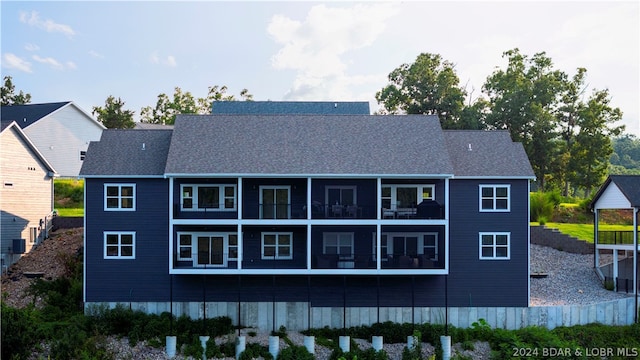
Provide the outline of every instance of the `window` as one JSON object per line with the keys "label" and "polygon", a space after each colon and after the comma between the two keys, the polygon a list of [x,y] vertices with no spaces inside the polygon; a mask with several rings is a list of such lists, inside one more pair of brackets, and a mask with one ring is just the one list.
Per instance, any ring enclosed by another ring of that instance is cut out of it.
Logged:
{"label": "window", "polygon": [[189,211],[236,211],[236,185],[232,184],[224,185],[181,185],[181,209]]}
{"label": "window", "polygon": [[323,233],[323,254],[339,255],[340,259],[354,259],[354,233]]}
{"label": "window", "polygon": [[421,185],[403,184],[401,185],[382,185],[382,207],[385,209],[389,209],[394,210],[404,208],[414,208],[424,200],[435,200],[435,185]]}
{"label": "window", "polygon": [[193,260],[192,251],[192,234],[179,234],[178,237],[178,261],[188,261]]}
{"label": "window", "polygon": [[177,261],[190,261],[194,262],[194,266],[227,266],[227,260],[237,260],[238,256],[238,241],[237,234],[233,233],[204,233],[200,232],[188,233],[179,232],[177,235]]}
{"label": "window", "polygon": [[415,257],[419,255],[427,255],[431,260],[438,261],[438,233],[434,232],[430,232],[428,233],[385,233],[381,234],[381,256],[384,262],[389,255],[395,256],[410,256]]}
{"label": "window", "polygon": [[128,211],[135,211],[135,184],[104,184],[105,194],[105,204],[104,211],[115,211],[119,210]]}
{"label": "window", "polygon": [[262,233],[262,260],[282,260],[293,259],[292,250],[292,233]]}
{"label": "window", "polygon": [[261,186],[260,191],[261,219],[290,219],[290,186]]}
{"label": "window", "polygon": [[30,227],[29,230],[29,235],[30,233],[29,240],[29,244],[36,244],[38,237],[38,228],[36,227]]}
{"label": "window", "polygon": [[80,153],[80,161],[84,161],[86,156],[86,151],[81,150]]}
{"label": "window", "polygon": [[510,211],[510,185],[480,185],[480,212],[506,212]]}
{"label": "window", "polygon": [[104,259],[135,259],[135,232],[104,232]]}
{"label": "window", "polygon": [[480,233],[480,239],[479,241],[480,245],[480,259],[503,259],[508,260],[510,257],[510,233],[507,232],[503,233]]}

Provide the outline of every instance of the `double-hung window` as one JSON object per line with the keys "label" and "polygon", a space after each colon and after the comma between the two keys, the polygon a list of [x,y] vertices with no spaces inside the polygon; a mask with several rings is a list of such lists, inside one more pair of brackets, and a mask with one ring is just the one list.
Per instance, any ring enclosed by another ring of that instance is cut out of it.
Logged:
{"label": "double-hung window", "polygon": [[236,211],[236,184],[204,184],[200,185],[190,184],[181,185],[181,209],[189,211]]}
{"label": "double-hung window", "polygon": [[329,254],[333,255],[337,254],[340,259],[354,259],[354,233],[351,232],[347,233],[323,233],[323,254]]}
{"label": "double-hung window", "polygon": [[479,207],[481,212],[510,212],[510,185],[480,185]]}
{"label": "double-hung window", "polygon": [[135,232],[104,232],[104,259],[135,259]]}
{"label": "double-hung window", "polygon": [[480,260],[497,260],[501,259],[506,260],[510,259],[510,232],[498,232],[492,233],[484,232],[479,234],[479,242]]}
{"label": "double-hung window", "polygon": [[293,259],[293,234],[290,232],[266,232],[262,234],[262,245],[261,258],[264,260],[288,260]]}
{"label": "double-hung window", "polygon": [[104,211],[135,211],[135,196],[136,184],[104,184],[104,192],[105,196],[104,203]]}

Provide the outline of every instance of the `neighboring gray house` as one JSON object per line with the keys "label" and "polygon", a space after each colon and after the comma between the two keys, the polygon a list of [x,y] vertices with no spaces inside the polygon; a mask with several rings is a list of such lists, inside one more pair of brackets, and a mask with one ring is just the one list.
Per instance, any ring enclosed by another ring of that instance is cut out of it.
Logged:
{"label": "neighboring gray house", "polygon": [[5,106],[1,106],[0,113],[2,121],[15,121],[23,130],[40,152],[57,171],[61,177],[77,177],[83,162],[89,142],[99,140],[102,132],[106,128],[88,113],[72,102],[61,102]]}
{"label": "neighboring gray house", "polygon": [[212,115],[282,115],[286,114],[293,115],[370,115],[369,103],[365,101],[354,102],[314,101],[214,101],[212,107]]}
{"label": "neighboring gray house", "polygon": [[437,116],[413,115],[400,116],[296,114],[264,115],[247,114],[178,115],[173,130],[106,130],[99,142],[91,142],[80,176],[85,179],[85,306],[122,303],[150,312],[168,311],[172,303],[178,314],[200,317],[206,305],[206,313],[229,316],[241,326],[256,326],[268,330],[283,325],[290,329],[305,329],[314,314],[322,313],[327,322],[349,315],[349,324],[374,323],[381,308],[395,308],[409,315],[415,307],[444,307],[447,281],[449,307],[527,307],[529,303],[529,191],[534,175],[522,144],[513,142],[507,131],[443,131]]}
{"label": "neighboring gray house", "polygon": [[0,135],[0,229],[2,269],[18,260],[21,255],[28,252],[46,237],[49,228],[53,210],[53,179],[55,175],[55,170],[37,149],[24,132],[15,122],[2,122],[2,129]]}

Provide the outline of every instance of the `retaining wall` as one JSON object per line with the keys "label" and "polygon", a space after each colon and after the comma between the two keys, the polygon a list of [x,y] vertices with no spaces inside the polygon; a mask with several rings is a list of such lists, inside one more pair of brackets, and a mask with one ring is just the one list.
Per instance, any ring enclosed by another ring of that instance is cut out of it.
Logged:
{"label": "retaining wall", "polygon": [[544,226],[530,226],[531,245],[532,244],[544,246],[567,252],[581,254],[594,254],[594,245],[583,240],[578,239],[562,233],[555,229],[550,229]]}
{"label": "retaining wall", "polygon": [[[364,307],[345,308],[339,307],[309,307],[307,302],[277,302],[274,307],[272,302],[242,303],[240,305],[240,325],[270,331],[283,326],[290,330],[304,330],[310,328],[322,328],[326,326],[336,328],[359,326],[388,321],[399,323],[424,323],[445,324],[445,308],[441,307]],[[480,319],[484,319],[492,328],[517,329],[529,326],[541,326],[550,329],[560,326],[570,326],[597,323],[608,325],[633,325],[635,315],[634,308],[636,300],[632,297],[590,305],[579,305],[524,307],[453,307],[448,309],[448,323],[456,327],[467,328]],[[238,303],[234,302],[206,303],[206,318],[226,316],[232,319],[233,324],[238,324]],[[177,303],[173,304],[173,315],[178,316],[185,315],[195,319],[200,319],[204,316],[202,302]],[[170,312],[171,303],[119,303],[127,308],[155,314]],[[89,313],[92,306],[107,306],[113,308],[117,303],[85,304],[85,312]]]}

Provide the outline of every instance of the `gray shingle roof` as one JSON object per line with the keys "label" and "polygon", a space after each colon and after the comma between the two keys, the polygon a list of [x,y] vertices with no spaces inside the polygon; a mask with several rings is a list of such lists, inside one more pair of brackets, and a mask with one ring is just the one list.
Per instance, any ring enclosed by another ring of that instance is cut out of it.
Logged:
{"label": "gray shingle roof", "polygon": [[595,204],[608,186],[612,182],[616,185],[629,201],[632,207],[636,208],[640,208],[640,175],[610,175],[605,181],[596,194],[590,204],[590,208],[593,209]]}
{"label": "gray shingle roof", "polygon": [[519,177],[534,178],[535,176],[522,144],[512,142],[509,133],[504,131],[445,130],[444,134],[448,151],[454,167],[455,177]]}
{"label": "gray shingle roof", "polygon": [[172,134],[172,130],[139,130],[131,129],[127,130],[113,129],[108,129],[103,131],[100,142],[91,142],[88,148],[86,157],[80,172],[80,176],[150,176],[163,175]]}
{"label": "gray shingle roof", "polygon": [[350,175],[392,174],[396,175],[409,174],[434,175],[453,174],[453,169],[444,145],[444,137],[437,117],[420,115],[384,116],[360,115],[270,115],[178,115],[165,170],[167,174],[323,174]]}
{"label": "gray shingle roof", "polygon": [[287,114],[310,115],[370,115],[369,103],[365,101],[359,102],[348,102],[316,101],[312,102],[306,101],[218,101],[213,103],[212,108],[212,114],[217,115],[223,114],[230,115],[230,114],[243,115],[253,114],[258,115],[278,115]]}
{"label": "gray shingle roof", "polygon": [[2,121],[15,121],[23,129],[49,114],[70,103],[70,101],[64,102],[47,103],[35,104],[16,105],[6,106],[2,106],[0,109],[0,116]]}

